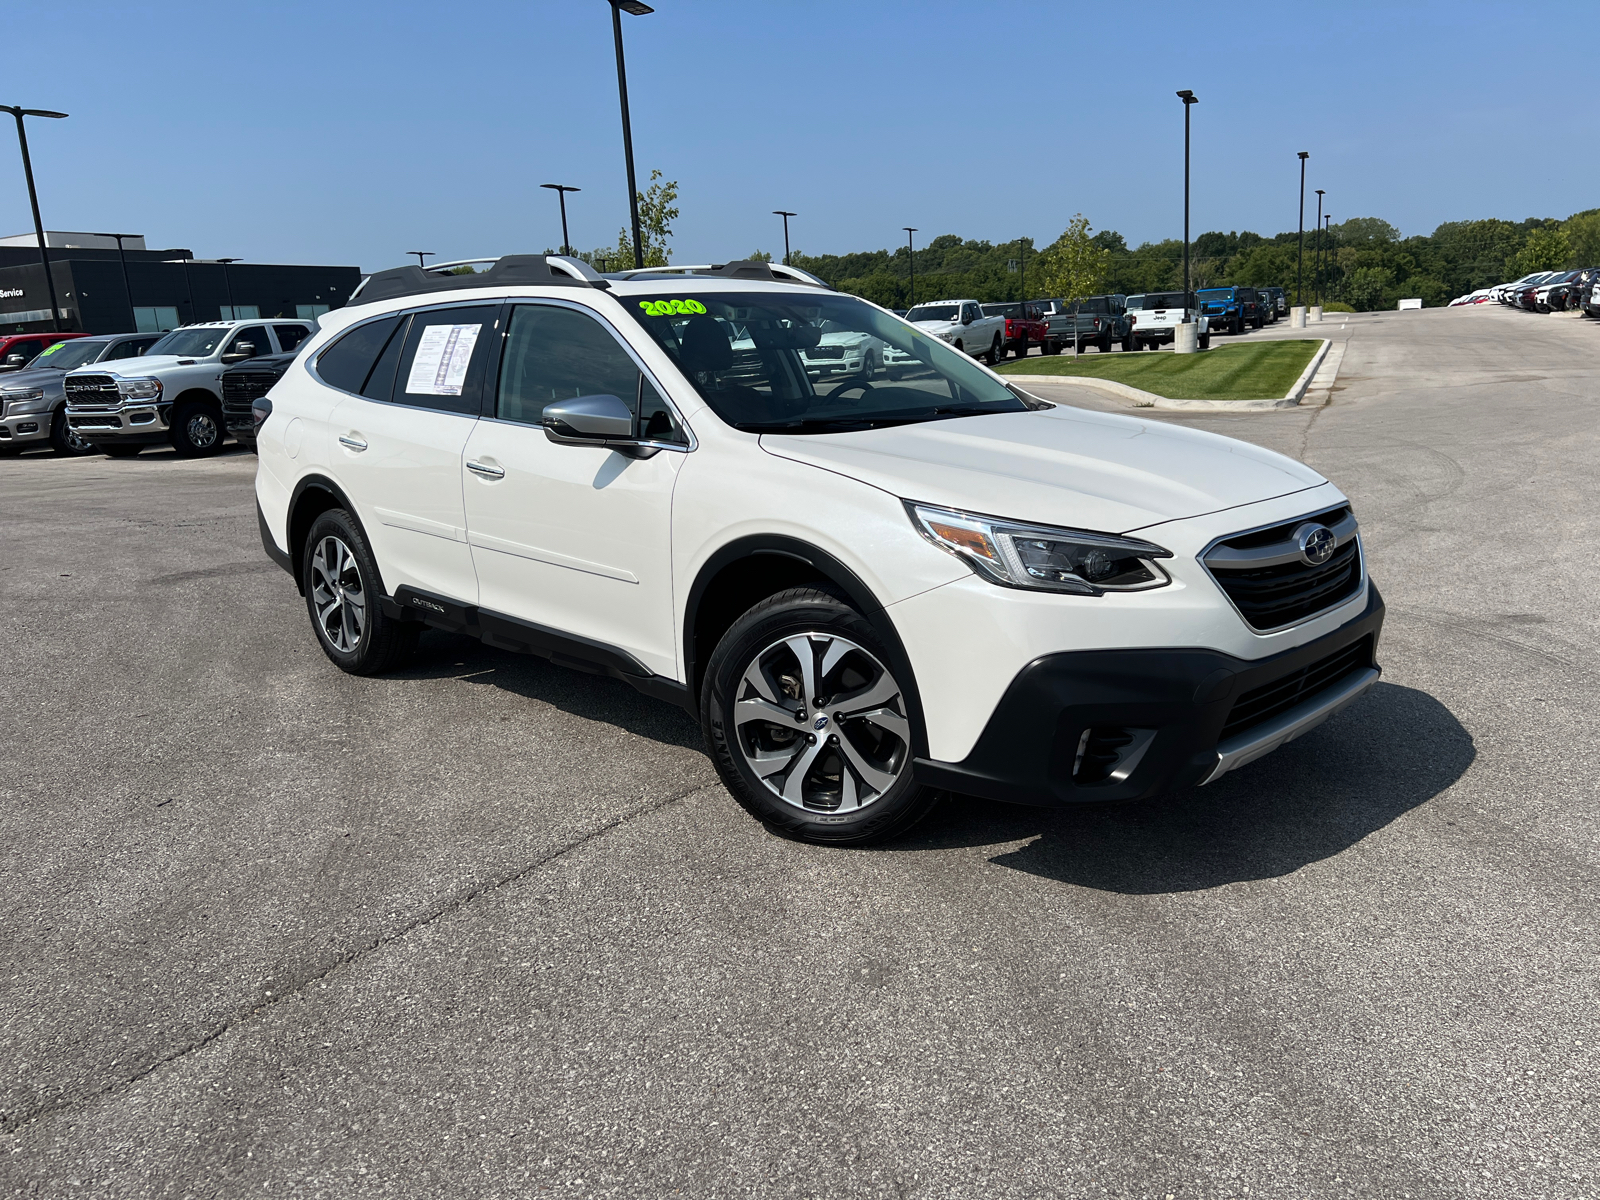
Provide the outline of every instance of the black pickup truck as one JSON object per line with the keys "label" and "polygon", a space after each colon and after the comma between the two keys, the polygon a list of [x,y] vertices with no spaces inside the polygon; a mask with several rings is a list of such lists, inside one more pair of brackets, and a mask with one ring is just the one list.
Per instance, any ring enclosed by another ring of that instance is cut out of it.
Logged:
{"label": "black pickup truck", "polygon": [[256,429],[252,408],[254,401],[265,396],[281,377],[296,357],[295,352],[258,356],[224,369],[220,376],[224,422],[228,431],[241,445],[255,449]]}
{"label": "black pickup truck", "polygon": [[1055,355],[1076,342],[1081,349],[1094,345],[1103,353],[1110,351],[1114,343],[1119,343],[1124,350],[1136,349],[1132,325],[1127,316],[1126,296],[1119,294],[1107,294],[1071,301],[1057,299],[1032,302],[1041,308],[1047,322],[1047,330],[1042,352]]}

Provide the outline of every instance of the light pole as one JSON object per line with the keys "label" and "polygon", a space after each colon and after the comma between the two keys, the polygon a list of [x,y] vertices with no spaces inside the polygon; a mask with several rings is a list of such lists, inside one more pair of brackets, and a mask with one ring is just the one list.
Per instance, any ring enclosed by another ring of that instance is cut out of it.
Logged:
{"label": "light pole", "polygon": [[1332,248],[1331,237],[1331,214],[1324,214],[1324,227],[1327,234],[1324,267],[1324,288],[1330,280],[1331,272],[1331,252]]}
{"label": "light pole", "polygon": [[560,202],[560,207],[563,235],[563,254],[570,256],[572,252],[568,231],[567,219],[565,207],[565,193],[570,192],[579,192],[581,188],[565,185],[552,183],[540,184],[542,188],[557,191]]}
{"label": "light pole", "polygon": [[1025,276],[1025,265],[1026,241],[1025,237],[1019,237],[1019,318],[1025,320],[1026,316],[1025,309],[1020,306],[1025,305],[1026,299]]}
{"label": "light pole", "polygon": [[1308,152],[1300,151],[1298,155],[1301,165],[1299,221],[1299,239],[1297,261],[1297,288],[1296,293],[1297,305],[1303,307],[1303,233],[1305,164],[1309,156]]}
{"label": "light pole", "polygon": [[133,307],[133,299],[131,293],[131,288],[123,244],[123,238],[135,237],[140,235],[109,233],[98,233],[93,236],[110,237],[116,240],[127,299],[131,311]]}
{"label": "light pole", "polygon": [[916,227],[903,227],[908,234],[908,251],[910,258],[910,303],[909,307],[915,307],[915,286],[913,234],[918,231]]}
{"label": "light pole", "polygon": [[789,218],[797,215],[797,213],[783,210],[773,210],[773,215],[780,215],[783,219],[785,246],[784,265],[790,265],[790,246],[788,222]]}
{"label": "light pole", "polygon": [[1317,234],[1314,252],[1314,276],[1313,299],[1316,304],[1321,304],[1321,267],[1322,199],[1325,194],[1325,189],[1316,189],[1318,212],[1315,228]]}
{"label": "light pole", "polygon": [[1184,104],[1185,135],[1184,150],[1184,225],[1183,276],[1184,299],[1183,304],[1186,312],[1189,306],[1190,277],[1190,107],[1199,102],[1193,91],[1185,89],[1176,93]]}
{"label": "light pole", "polygon": [[61,332],[59,310],[47,250],[45,233],[39,209],[24,125],[24,117],[31,116],[54,119],[66,118],[68,114],[47,110],[26,109],[16,106],[0,106],[0,111],[9,112],[15,117],[19,142],[37,238],[39,251],[50,301],[50,312],[53,332]]}
{"label": "light pole", "polygon": [[406,254],[418,256],[420,267],[425,269],[425,257],[436,256],[435,252],[411,251],[406,252]]}
{"label": "light pole", "polygon": [[231,290],[231,281],[228,270],[228,265],[241,260],[237,258],[220,258],[215,261],[223,265],[225,287],[230,315],[229,319],[238,319]]}
{"label": "light pole", "polygon": [[654,9],[638,0],[609,0],[612,9],[619,92],[634,250],[635,268],[642,269],[644,265],[632,142],[620,14],[625,11],[631,15],[641,16],[653,13]]}

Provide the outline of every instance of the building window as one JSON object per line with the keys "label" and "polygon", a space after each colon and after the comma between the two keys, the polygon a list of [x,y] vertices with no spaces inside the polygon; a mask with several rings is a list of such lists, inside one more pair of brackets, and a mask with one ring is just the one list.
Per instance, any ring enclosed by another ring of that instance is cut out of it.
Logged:
{"label": "building window", "polygon": [[166,332],[178,327],[179,323],[178,310],[174,307],[134,307],[135,331],[142,333],[153,333]]}
{"label": "building window", "polygon": [[244,305],[228,306],[219,306],[221,320],[253,320],[260,319],[259,305]]}
{"label": "building window", "polygon": [[313,320],[330,311],[330,306],[323,304],[303,304],[296,307],[296,318],[307,320]]}

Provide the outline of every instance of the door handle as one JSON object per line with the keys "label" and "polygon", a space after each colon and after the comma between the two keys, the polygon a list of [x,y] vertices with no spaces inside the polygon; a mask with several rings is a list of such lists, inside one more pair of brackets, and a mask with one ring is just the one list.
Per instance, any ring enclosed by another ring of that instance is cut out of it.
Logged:
{"label": "door handle", "polygon": [[466,461],[467,469],[483,478],[493,480],[503,479],[505,472],[502,467],[482,462]]}
{"label": "door handle", "polygon": [[337,439],[341,445],[354,452],[362,452],[368,448],[368,442],[362,439],[358,436],[342,435]]}

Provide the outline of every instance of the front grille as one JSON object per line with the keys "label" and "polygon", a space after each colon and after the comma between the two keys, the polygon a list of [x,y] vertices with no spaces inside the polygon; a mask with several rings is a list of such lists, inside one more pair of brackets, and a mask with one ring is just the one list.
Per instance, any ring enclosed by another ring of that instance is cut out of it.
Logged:
{"label": "front grille", "polygon": [[121,428],[122,422],[119,416],[112,414],[97,414],[93,415],[73,415],[68,418],[72,428]]}
{"label": "front grille", "polygon": [[120,392],[115,379],[107,375],[68,376],[64,383],[69,405],[75,409],[88,410],[117,408],[121,402]]}
{"label": "front grille", "polygon": [[1312,565],[1302,559],[1257,566],[1239,560],[1224,564],[1208,560],[1205,566],[1250,626],[1257,631],[1276,630],[1299,622],[1350,599],[1359,591],[1362,580],[1360,547],[1348,506],[1302,518],[1225,540],[1218,545],[1234,551],[1269,551],[1286,545],[1298,527],[1309,521],[1333,528],[1348,522],[1353,534],[1321,565]]}
{"label": "front grille", "polygon": [[1353,673],[1369,666],[1372,660],[1372,638],[1368,636],[1325,657],[1278,679],[1245,692],[1235,702],[1221,731],[1220,740],[1225,741],[1266,722],[1331,686]]}
{"label": "front grille", "polygon": [[253,401],[266,395],[281,376],[273,372],[240,372],[225,374],[222,379],[222,394],[224,411],[230,413],[248,412]]}
{"label": "front grille", "polygon": [[846,349],[842,346],[819,346],[808,348],[805,352],[805,356],[809,359],[840,359],[845,357]]}

